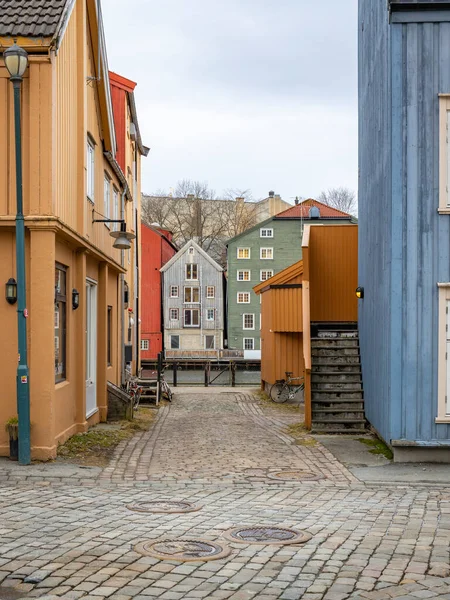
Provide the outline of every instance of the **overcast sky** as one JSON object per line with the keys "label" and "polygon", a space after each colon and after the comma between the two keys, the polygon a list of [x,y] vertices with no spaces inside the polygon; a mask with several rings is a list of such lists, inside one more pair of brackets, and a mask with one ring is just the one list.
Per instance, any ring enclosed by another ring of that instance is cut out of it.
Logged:
{"label": "overcast sky", "polygon": [[135,94],[143,143],[152,148],[148,158],[143,160],[142,186],[145,193],[175,187],[177,181],[184,178],[205,181],[219,194],[226,188],[250,188],[257,199],[265,197],[271,189],[290,202],[296,195],[314,197],[328,187],[344,186],[357,190],[357,0],[320,0],[174,0],[102,0],[109,68],[137,82]]}

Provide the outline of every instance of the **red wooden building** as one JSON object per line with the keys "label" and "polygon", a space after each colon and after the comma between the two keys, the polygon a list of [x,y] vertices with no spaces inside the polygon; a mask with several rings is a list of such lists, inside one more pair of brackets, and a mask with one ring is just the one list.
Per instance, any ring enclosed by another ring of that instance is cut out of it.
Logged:
{"label": "red wooden building", "polygon": [[150,360],[156,360],[158,353],[162,351],[162,342],[163,338],[162,329],[162,316],[161,269],[177,251],[177,247],[173,244],[171,232],[157,227],[141,224],[141,344],[141,361]]}

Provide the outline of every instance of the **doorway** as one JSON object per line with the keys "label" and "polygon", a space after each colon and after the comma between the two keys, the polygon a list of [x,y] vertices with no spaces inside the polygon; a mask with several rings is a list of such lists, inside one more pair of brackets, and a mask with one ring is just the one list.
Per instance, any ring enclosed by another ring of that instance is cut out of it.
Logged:
{"label": "doorway", "polygon": [[97,287],[96,282],[87,279],[86,284],[86,419],[96,412],[97,408],[96,385],[97,353]]}

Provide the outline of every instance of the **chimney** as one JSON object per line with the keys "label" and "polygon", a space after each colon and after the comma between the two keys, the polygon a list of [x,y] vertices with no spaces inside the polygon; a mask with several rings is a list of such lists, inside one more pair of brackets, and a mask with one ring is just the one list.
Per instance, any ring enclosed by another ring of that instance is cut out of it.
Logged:
{"label": "chimney", "polygon": [[299,200],[298,196],[296,197],[295,198],[295,205],[298,205],[299,204]]}
{"label": "chimney", "polygon": [[275,193],[274,191],[269,191],[269,198],[273,198],[274,197]]}
{"label": "chimney", "polygon": [[281,196],[279,194],[275,194],[275,199],[281,200]]}
{"label": "chimney", "polygon": [[244,199],[245,201],[244,197],[236,197],[236,202],[239,206],[240,205],[244,204]]}

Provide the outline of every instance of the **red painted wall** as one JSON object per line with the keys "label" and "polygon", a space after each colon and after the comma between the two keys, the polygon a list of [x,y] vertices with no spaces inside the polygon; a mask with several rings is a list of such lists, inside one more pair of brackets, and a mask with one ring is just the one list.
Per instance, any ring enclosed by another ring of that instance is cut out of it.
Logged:
{"label": "red painted wall", "polygon": [[141,224],[141,267],[142,271],[141,282],[141,340],[149,340],[149,351],[141,350],[141,360],[156,360],[158,353],[162,351],[162,321],[161,298],[161,277],[160,268],[177,252],[167,238],[148,226]]}

